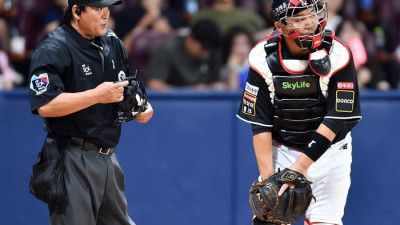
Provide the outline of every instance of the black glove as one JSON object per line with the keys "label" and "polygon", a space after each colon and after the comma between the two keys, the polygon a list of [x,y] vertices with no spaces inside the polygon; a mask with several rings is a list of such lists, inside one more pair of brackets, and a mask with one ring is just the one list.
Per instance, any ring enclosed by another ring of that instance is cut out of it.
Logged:
{"label": "black glove", "polygon": [[[255,181],[250,189],[250,195],[249,200],[252,211],[259,220],[279,224],[291,224],[296,222],[303,216],[311,202],[313,197],[310,183],[302,174],[287,168],[282,171],[279,171],[273,175],[271,177],[260,182]],[[281,197],[277,195],[281,187],[284,183],[290,183],[295,185],[295,188],[290,188],[283,193]]]}
{"label": "black glove", "polygon": [[[115,121],[120,123],[123,122],[128,122],[133,120],[137,118],[142,112],[146,110],[147,100],[146,92],[143,84],[137,79],[136,76],[128,77],[129,84],[126,86],[124,86],[124,99],[118,103],[117,108],[117,117]],[[135,111],[135,115],[131,114]],[[122,82],[121,80],[116,82]]]}

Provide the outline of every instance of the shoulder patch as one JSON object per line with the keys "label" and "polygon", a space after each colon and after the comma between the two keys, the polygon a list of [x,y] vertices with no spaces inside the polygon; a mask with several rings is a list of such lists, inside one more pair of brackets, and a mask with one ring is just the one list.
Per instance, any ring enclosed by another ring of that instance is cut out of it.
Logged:
{"label": "shoulder patch", "polygon": [[243,113],[250,116],[255,116],[256,114],[256,108],[257,96],[250,93],[246,91],[245,91],[243,95],[242,103],[241,108],[242,113]]}
{"label": "shoulder patch", "polygon": [[38,75],[40,76],[33,75],[30,82],[30,89],[36,92],[36,95],[39,95],[47,91],[47,89],[49,82],[48,74],[47,73],[43,73],[43,74]]}
{"label": "shoulder patch", "polygon": [[256,44],[250,52],[249,55],[249,64],[252,69],[265,79],[268,75],[268,73],[271,73],[268,67],[267,61],[266,58],[266,53],[264,47],[264,46],[267,42],[267,40],[263,40]]}
{"label": "shoulder patch", "polygon": [[332,69],[331,72],[332,76],[337,72],[339,71],[348,65],[350,61],[350,51],[348,47],[342,42],[339,40],[335,38],[332,43],[332,46],[330,54],[329,54],[331,62]]}
{"label": "shoulder patch", "polygon": [[268,86],[268,88],[270,92],[270,97],[273,104],[274,99],[275,89],[273,83],[273,76],[266,59],[267,54],[265,51],[264,47],[267,42],[267,39],[264,39],[254,46],[249,55],[249,64],[251,68],[252,69],[260,75],[265,81]]}

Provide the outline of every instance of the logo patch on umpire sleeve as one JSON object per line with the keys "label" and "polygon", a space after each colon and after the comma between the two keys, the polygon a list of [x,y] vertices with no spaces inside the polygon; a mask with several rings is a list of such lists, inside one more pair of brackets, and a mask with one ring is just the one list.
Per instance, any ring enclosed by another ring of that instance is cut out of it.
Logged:
{"label": "logo patch on umpire sleeve", "polygon": [[337,92],[336,90],[336,106],[335,108],[337,112],[353,112],[354,100],[355,92],[353,91],[342,90],[338,90]]}
{"label": "logo patch on umpire sleeve", "polygon": [[39,95],[43,93],[47,90],[47,87],[49,83],[48,75],[47,73],[43,73],[43,74],[38,75],[40,76],[33,75],[30,82],[30,89],[36,92],[36,95]]}

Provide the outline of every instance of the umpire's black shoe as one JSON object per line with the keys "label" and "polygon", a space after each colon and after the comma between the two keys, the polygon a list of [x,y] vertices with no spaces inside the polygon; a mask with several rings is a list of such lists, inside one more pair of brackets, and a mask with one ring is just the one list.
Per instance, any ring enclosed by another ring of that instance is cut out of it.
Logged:
{"label": "umpire's black shoe", "polygon": [[254,216],[252,225],[280,225],[278,224],[265,221],[263,221],[259,220],[256,216],[255,218]]}

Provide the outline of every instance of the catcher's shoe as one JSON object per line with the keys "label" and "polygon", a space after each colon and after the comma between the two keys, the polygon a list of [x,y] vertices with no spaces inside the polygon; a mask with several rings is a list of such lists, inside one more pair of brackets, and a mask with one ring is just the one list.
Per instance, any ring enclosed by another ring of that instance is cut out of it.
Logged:
{"label": "catcher's shoe", "polygon": [[266,221],[262,221],[260,220],[256,217],[254,217],[252,223],[252,225],[281,225],[279,224],[273,223]]}

